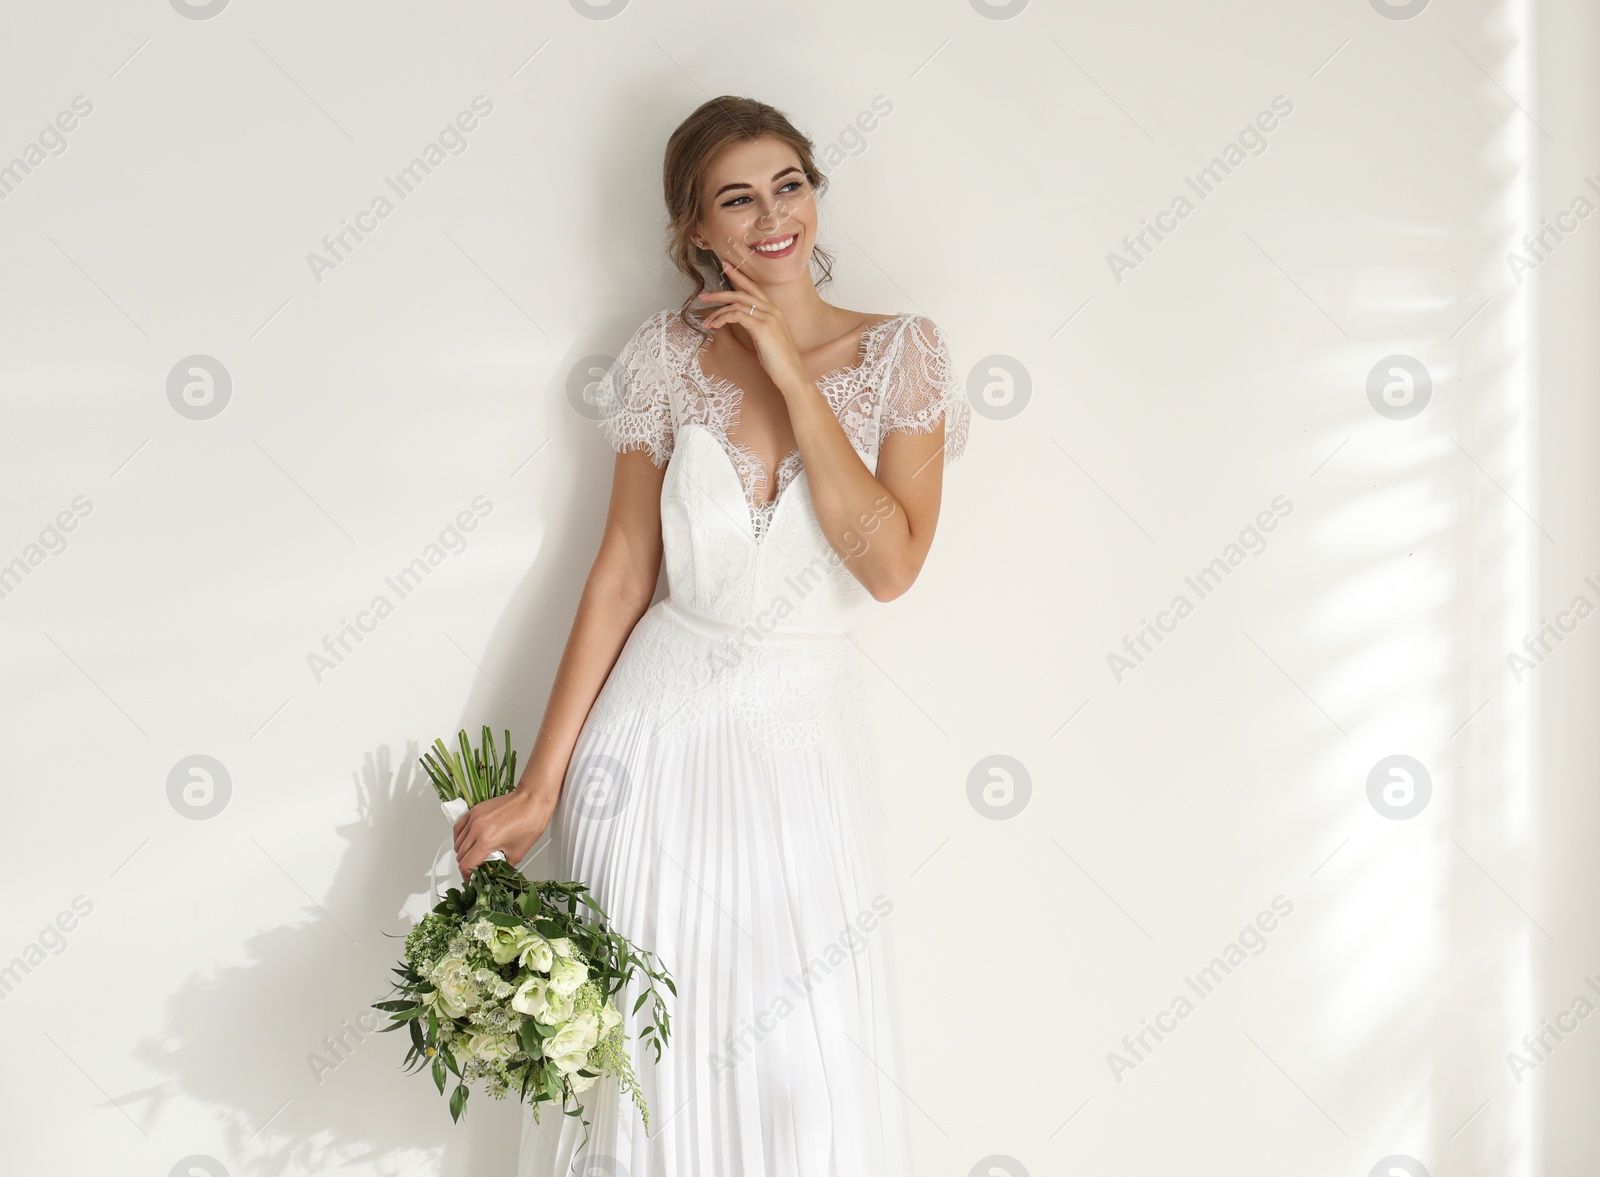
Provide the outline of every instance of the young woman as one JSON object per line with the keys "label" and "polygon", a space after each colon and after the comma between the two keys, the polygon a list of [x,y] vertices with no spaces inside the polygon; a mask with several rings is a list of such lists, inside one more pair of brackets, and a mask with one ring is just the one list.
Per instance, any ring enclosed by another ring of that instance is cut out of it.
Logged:
{"label": "young woman", "polygon": [[[901,1088],[878,925],[894,904],[875,887],[876,753],[865,719],[857,647],[845,634],[862,608],[902,595],[916,579],[934,538],[944,465],[963,450],[970,415],[939,328],[927,318],[846,311],[819,297],[811,264],[829,276],[829,257],[817,249],[819,174],[809,140],[772,106],[725,96],[703,104],[669,138],[663,171],[673,258],[694,288],[680,309],[655,313],[635,333],[596,391],[603,432],[617,451],[608,519],[529,763],[514,794],[477,805],[456,825],[455,848],[464,873],[498,849],[519,863],[549,826],[553,856],[539,873],[586,882],[618,931],[658,955],[677,985],[670,1041],[659,1065],[648,1048],[634,1054],[652,1120],[648,1136],[631,1101],[603,1079],[582,1096],[591,1139],[574,1116],[525,1114],[520,1167],[524,1177],[579,1172],[654,1177],[897,1177],[909,1173]],[[670,594],[651,606],[664,555]],[[636,994],[624,990],[616,1004],[627,1014]]]}

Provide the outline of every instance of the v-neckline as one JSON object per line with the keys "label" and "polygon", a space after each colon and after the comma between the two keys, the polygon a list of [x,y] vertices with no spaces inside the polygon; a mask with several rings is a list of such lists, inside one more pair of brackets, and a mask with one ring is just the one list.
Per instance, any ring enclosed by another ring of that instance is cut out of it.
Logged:
{"label": "v-neckline", "polygon": [[[798,469],[784,482],[782,473],[793,462],[798,463],[801,451],[798,444],[769,469],[752,448],[732,437],[741,417],[745,390],[731,379],[706,372],[701,362],[704,350],[713,340],[705,336],[689,357],[689,364],[697,381],[708,395],[722,393],[729,397],[727,416],[719,432],[707,429],[726,451],[752,515],[764,515],[769,526],[780,499],[802,471]],[[859,337],[856,362],[832,369],[812,379],[819,386],[838,379],[852,377],[867,369],[872,337],[880,329],[902,318],[905,314],[894,314],[863,329]],[[740,454],[759,474],[761,491],[775,484],[776,489],[771,500],[754,501],[745,483],[739,460],[735,453]]]}

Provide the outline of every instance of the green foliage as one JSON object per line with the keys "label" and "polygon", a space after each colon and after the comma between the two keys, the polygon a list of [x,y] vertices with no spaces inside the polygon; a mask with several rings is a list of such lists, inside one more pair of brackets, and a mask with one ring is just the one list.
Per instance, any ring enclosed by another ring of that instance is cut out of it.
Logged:
{"label": "green foliage", "polygon": [[464,729],[458,733],[459,752],[448,749],[442,739],[437,739],[430,751],[423,754],[420,760],[442,802],[463,798],[471,805],[511,792],[515,785],[517,753],[511,746],[510,730],[505,731],[504,756],[497,747],[490,728],[484,724],[479,748],[473,750]]}
{"label": "green foliage", "polygon": [[[652,1047],[657,1064],[670,1037],[671,1017],[659,985],[676,997],[675,984],[654,953],[640,950],[609,926],[609,917],[580,882],[530,881],[506,861],[493,860],[476,867],[464,887],[449,887],[438,903],[406,936],[403,961],[395,968],[395,998],[373,1005],[391,1018],[384,1031],[406,1027],[408,1047],[402,1067],[409,1074],[426,1068],[442,1096],[455,1076],[448,1104],[453,1121],[464,1113],[472,1085],[481,1083],[492,1099],[511,1094],[530,1104],[537,1120],[540,1104],[557,1103],[567,1115],[582,1115],[572,1078],[612,1079],[635,1099],[648,1134],[651,1119],[626,1044],[626,1022],[653,1000],[649,1023],[638,1037]],[[525,937],[567,942],[587,972],[577,994],[585,1010],[616,1009],[615,999],[630,982],[642,986],[631,1010],[590,1048],[575,1076],[545,1056],[545,1044],[571,1022],[550,1024],[518,1011],[510,1004],[519,987],[542,975],[516,960],[497,964],[483,938],[493,929],[512,930],[512,944]],[[476,750],[461,730],[456,751],[439,741],[420,759],[442,801],[464,798],[471,805],[511,791],[516,781],[516,756],[507,730],[502,750],[486,725]]]}

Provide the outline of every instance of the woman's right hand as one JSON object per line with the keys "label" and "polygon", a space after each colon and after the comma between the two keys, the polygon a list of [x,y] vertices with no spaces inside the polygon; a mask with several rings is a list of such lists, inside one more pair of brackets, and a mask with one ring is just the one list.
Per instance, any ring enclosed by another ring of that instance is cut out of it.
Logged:
{"label": "woman's right hand", "polygon": [[454,825],[455,850],[463,880],[495,850],[503,851],[512,866],[522,861],[547,828],[559,797],[559,789],[538,789],[530,785],[474,805]]}

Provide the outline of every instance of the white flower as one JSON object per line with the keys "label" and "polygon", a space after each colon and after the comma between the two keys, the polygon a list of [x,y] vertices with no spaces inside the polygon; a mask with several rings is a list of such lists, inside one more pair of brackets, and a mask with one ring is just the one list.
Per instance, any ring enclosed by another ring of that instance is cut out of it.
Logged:
{"label": "white flower", "polygon": [[430,978],[436,987],[435,1002],[450,1017],[461,1017],[479,1003],[479,995],[472,985],[470,972],[465,961],[457,956],[445,956],[431,969]]}
{"label": "white flower", "polygon": [[592,1048],[598,1041],[600,1034],[599,1020],[594,1013],[586,1012],[577,1015],[573,1018],[571,1024],[581,1030],[583,1034],[583,1045],[585,1052]]}
{"label": "white flower", "polygon": [[[550,986],[558,993],[569,996],[587,979],[588,971],[586,965],[576,959],[565,958],[554,963],[550,971]],[[552,945],[560,943],[556,941]]]}
{"label": "white flower", "polygon": [[588,1051],[585,1028],[575,1020],[544,1041],[544,1055],[562,1072],[570,1076],[586,1064]]}
{"label": "white flower", "polygon": [[557,993],[551,987],[551,983],[546,977],[534,976],[523,982],[511,999],[511,1007],[518,1012],[532,1017],[544,1025],[557,1025],[571,1016],[573,1004],[571,996]]}
{"label": "white flower", "polygon": [[577,1073],[573,1073],[568,1077],[574,1092],[582,1092],[586,1090],[596,1082],[597,1076],[585,1076]]}
{"label": "white flower", "polygon": [[544,973],[549,973],[555,957],[549,941],[535,934],[530,933],[529,938],[524,941],[519,957],[519,963],[528,970]]}
{"label": "white flower", "polygon": [[608,999],[600,1012],[600,1035],[603,1037],[610,1034],[611,1030],[622,1022],[622,1016],[612,1001]]}
{"label": "white flower", "polygon": [[484,1032],[471,1035],[466,1044],[467,1051],[474,1056],[487,1062],[497,1062],[506,1060],[516,1053],[517,1047],[513,1040],[508,1035]]}
{"label": "white flower", "polygon": [[488,941],[490,954],[497,964],[504,965],[517,957],[529,933],[528,927],[518,925],[510,928],[494,926]]}
{"label": "white flower", "polygon": [[570,939],[562,936],[549,942],[556,955],[568,960],[574,955],[575,949]]}

